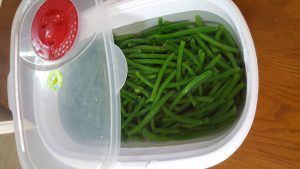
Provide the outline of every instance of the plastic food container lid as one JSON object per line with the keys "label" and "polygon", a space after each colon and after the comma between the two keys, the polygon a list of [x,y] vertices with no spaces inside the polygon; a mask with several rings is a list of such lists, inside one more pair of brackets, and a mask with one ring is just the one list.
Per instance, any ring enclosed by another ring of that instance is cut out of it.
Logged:
{"label": "plastic food container lid", "polygon": [[16,139],[20,160],[24,168],[38,168],[49,169],[58,168],[65,169],[78,168],[82,169],[105,168],[110,168],[116,160],[120,146],[120,100],[119,91],[125,82],[127,73],[127,65],[125,57],[119,48],[114,45],[111,31],[108,25],[105,11],[100,0],[41,0],[39,1],[23,1],[20,6],[15,17],[12,34],[11,72],[8,79],[10,108],[13,112],[16,131]]}

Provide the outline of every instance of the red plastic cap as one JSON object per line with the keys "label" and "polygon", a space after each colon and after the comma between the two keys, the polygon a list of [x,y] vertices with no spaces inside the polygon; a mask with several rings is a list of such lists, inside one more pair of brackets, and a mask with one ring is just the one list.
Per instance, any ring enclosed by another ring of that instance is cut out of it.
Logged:
{"label": "red plastic cap", "polygon": [[78,29],[78,15],[75,7],[70,0],[46,0],[38,10],[34,17],[32,25],[31,33],[33,46],[38,55],[45,59],[50,60],[56,60],[64,56],[70,49],[74,43],[77,35]]}

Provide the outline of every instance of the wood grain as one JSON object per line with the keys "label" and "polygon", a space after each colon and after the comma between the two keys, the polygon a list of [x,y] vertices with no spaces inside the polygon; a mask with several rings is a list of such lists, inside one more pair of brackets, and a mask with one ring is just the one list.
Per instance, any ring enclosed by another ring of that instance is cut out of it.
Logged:
{"label": "wood grain", "polygon": [[[259,100],[255,120],[250,132],[242,146],[227,160],[214,168],[219,169],[241,169],[255,169],[259,168],[286,169],[300,168],[300,0],[235,0],[235,2],[242,12],[250,28],[256,47],[259,66],[260,83]],[[4,0],[0,9],[0,76],[1,80],[0,87],[0,106],[7,108],[6,80],[9,64],[9,39],[12,19],[20,0]]]}

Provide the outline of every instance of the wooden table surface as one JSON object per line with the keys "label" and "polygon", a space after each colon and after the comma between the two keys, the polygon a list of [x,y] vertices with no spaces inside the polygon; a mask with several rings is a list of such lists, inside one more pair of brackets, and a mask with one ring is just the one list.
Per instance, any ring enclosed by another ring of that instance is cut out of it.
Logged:
{"label": "wooden table surface", "polygon": [[[252,168],[256,169],[261,168],[270,168],[287,169],[300,168],[300,0],[234,0],[242,12],[249,26],[256,46],[259,68],[259,100],[255,119],[251,131],[242,145],[229,159],[214,168],[220,169],[227,168],[245,169]],[[17,6],[21,0],[4,0],[0,9],[0,76],[1,80],[0,87],[0,106],[7,108],[6,79],[9,66],[9,47],[11,23]]]}

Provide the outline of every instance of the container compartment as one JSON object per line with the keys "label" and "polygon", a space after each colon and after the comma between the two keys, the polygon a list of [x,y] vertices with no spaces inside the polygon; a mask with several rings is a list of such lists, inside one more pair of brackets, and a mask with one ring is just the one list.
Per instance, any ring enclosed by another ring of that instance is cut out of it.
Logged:
{"label": "container compartment", "polygon": [[[250,105],[256,102],[255,98],[250,98],[250,91],[256,93],[255,85],[252,87],[253,79],[250,78],[257,75],[250,72],[258,66],[248,61],[250,57],[256,56],[251,46],[252,41],[246,42],[252,36],[249,36],[247,26],[239,22],[242,18],[237,11],[233,3],[225,1],[225,2],[218,1],[214,2],[204,0],[200,1],[193,0],[184,2],[176,0],[157,2],[151,1],[143,1],[135,3],[126,2],[115,5],[109,6],[108,11],[110,15],[113,32],[118,35],[130,33],[136,33],[156,25],[159,17],[171,21],[189,20],[194,21],[195,15],[201,15],[203,19],[211,24],[219,23],[224,25],[234,37],[240,50],[245,63],[245,70],[247,86],[243,93],[243,98],[238,108],[238,112],[240,116],[233,126],[217,134],[202,138],[190,140],[182,141],[164,142],[160,143],[156,142],[144,142],[140,143],[136,142],[126,143],[122,143],[119,160],[128,162],[137,161],[151,161],[172,160],[181,158],[196,157],[203,159],[208,157],[213,158],[213,154],[223,149],[234,136],[243,129],[246,133],[242,133],[239,139],[244,139],[248,131],[243,126],[246,120],[252,124],[253,110]],[[232,151],[228,151],[221,159],[224,160],[238,147],[240,143],[235,143],[236,145],[232,146]],[[212,160],[214,164],[218,160]]]}

